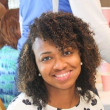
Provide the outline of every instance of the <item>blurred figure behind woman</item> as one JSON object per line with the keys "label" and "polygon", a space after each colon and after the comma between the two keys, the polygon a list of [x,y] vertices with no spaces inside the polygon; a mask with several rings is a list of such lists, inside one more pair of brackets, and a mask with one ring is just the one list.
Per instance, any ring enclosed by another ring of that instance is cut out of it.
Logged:
{"label": "blurred figure behind woman", "polygon": [[17,67],[16,68],[17,60],[19,55],[19,51],[17,49],[17,44],[18,40],[21,36],[20,31],[19,18],[19,10],[18,8],[16,9],[12,9],[8,10],[4,16],[1,21],[1,25],[0,38],[0,97],[4,104],[6,108],[7,108],[7,107],[10,102],[15,96],[13,92],[13,85],[15,84],[15,80],[14,79]]}
{"label": "blurred figure behind woman", "polygon": [[4,6],[8,11],[9,7],[8,4],[8,0],[0,0],[0,3],[4,5]]}
{"label": "blurred figure behind woman", "polygon": [[1,24],[1,20],[5,13],[6,13],[6,9],[3,4],[0,3],[0,26]]}

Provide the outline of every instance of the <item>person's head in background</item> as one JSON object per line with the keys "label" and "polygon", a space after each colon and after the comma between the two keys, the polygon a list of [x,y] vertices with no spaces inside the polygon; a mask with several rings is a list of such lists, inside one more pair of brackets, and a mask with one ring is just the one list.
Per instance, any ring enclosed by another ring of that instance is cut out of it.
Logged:
{"label": "person's head in background", "polygon": [[[58,88],[63,90],[64,84],[66,85],[69,82],[73,83],[74,86],[75,84],[75,88],[79,87],[83,90],[81,90],[81,94],[83,97],[87,95],[88,99],[87,101],[91,100],[91,95],[89,94],[87,90],[91,90],[94,88],[95,80],[96,68],[99,66],[100,62],[100,56],[98,50],[98,48],[93,38],[94,33],[89,30],[89,26],[80,19],[76,17],[69,13],[62,12],[54,13],[48,12],[50,13],[46,13],[42,14],[40,18],[35,20],[34,24],[31,26],[30,35],[23,48],[21,51],[19,59],[19,67],[18,71],[19,75],[19,80],[18,84],[19,88],[20,91],[26,93],[26,95],[31,96],[35,105],[42,106],[48,103],[50,99],[49,93],[52,88]],[[61,79],[62,78],[57,79],[57,77],[62,77],[55,75],[60,71],[68,71],[73,69],[71,77],[69,81],[64,81],[64,83],[60,83],[60,81],[56,81]],[[58,63],[57,61],[59,57],[61,58],[59,62],[63,65],[67,65],[61,70],[57,68],[56,70],[53,63],[57,62]],[[73,77],[73,76],[77,74],[77,78]],[[74,57],[75,58],[77,59],[73,61]],[[41,75],[43,76],[39,76],[39,72]],[[83,65],[80,64],[82,61]],[[63,85],[59,87],[58,85]],[[78,70],[77,72],[75,71]],[[56,78],[57,80],[54,79]]]}
{"label": "person's head in background", "polygon": [[0,0],[0,3],[4,5],[4,7],[8,10],[9,9],[8,4],[8,0]]}
{"label": "person's head in background", "polygon": [[[1,24],[1,20],[4,15],[6,12],[6,10],[4,6],[2,6],[4,5],[0,3],[0,26]],[[0,28],[1,30],[1,25]]]}
{"label": "person's head in background", "polygon": [[11,9],[7,11],[1,21],[1,33],[0,38],[1,36],[0,42],[2,42],[0,45],[0,47],[3,47],[4,45],[8,45],[16,49],[17,49],[17,44],[18,40],[21,36],[20,30],[19,19],[19,9],[18,8],[16,9]]}

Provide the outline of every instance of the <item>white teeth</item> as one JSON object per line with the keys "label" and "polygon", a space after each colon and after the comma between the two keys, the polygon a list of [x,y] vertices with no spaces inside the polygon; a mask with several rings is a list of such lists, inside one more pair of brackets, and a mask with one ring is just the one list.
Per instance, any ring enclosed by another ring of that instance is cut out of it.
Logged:
{"label": "white teeth", "polygon": [[63,77],[68,75],[69,73],[70,72],[58,75],[54,75],[57,77]]}

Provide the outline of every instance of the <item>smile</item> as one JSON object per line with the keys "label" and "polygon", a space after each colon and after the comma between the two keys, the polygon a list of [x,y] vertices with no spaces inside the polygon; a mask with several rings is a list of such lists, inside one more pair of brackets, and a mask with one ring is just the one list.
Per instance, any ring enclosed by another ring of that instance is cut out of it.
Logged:
{"label": "smile", "polygon": [[56,77],[62,77],[66,76],[71,72],[68,72],[63,74],[57,75],[54,76]]}
{"label": "smile", "polygon": [[69,79],[70,75],[71,75],[71,71],[69,71],[69,72],[57,75],[54,75],[55,79],[59,81],[64,81],[68,79]]}

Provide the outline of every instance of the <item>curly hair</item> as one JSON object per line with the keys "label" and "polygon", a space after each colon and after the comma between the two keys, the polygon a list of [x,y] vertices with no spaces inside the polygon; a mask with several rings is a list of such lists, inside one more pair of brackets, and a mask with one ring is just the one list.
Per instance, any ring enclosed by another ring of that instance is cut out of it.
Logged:
{"label": "curly hair", "polygon": [[48,100],[48,95],[44,82],[43,78],[38,76],[39,72],[37,65],[36,65],[34,53],[32,48],[35,40],[35,38],[41,38],[45,41],[46,41],[51,45],[57,46],[55,47],[59,49],[59,51],[63,52],[64,48],[69,47],[70,47],[74,48],[78,50],[80,54],[81,60],[83,64],[81,68],[81,72],[76,82],[76,87],[80,87],[81,89],[80,94],[84,97],[88,97],[87,102],[92,98],[91,94],[87,91],[92,89],[94,88],[95,80],[96,69],[99,65],[101,60],[97,45],[96,44],[93,38],[94,33],[91,31],[89,25],[73,15],[69,13],[61,12],[56,13],[48,12],[49,13],[44,13],[39,17],[41,18],[36,18],[34,23],[30,28],[30,35],[23,47],[20,54],[19,59],[19,67],[18,71],[19,75],[18,86],[20,91],[26,93],[26,95],[31,96],[33,100],[33,104],[40,106],[45,106],[49,99]]}
{"label": "curly hair", "polygon": [[17,45],[18,41],[21,36],[20,30],[19,17],[19,8],[15,9],[11,9],[6,12],[1,21],[1,28],[0,35],[1,39],[0,37],[0,42],[4,42],[1,44],[0,43],[0,48],[1,48],[5,45],[7,44],[8,45],[16,49],[17,49]]}

